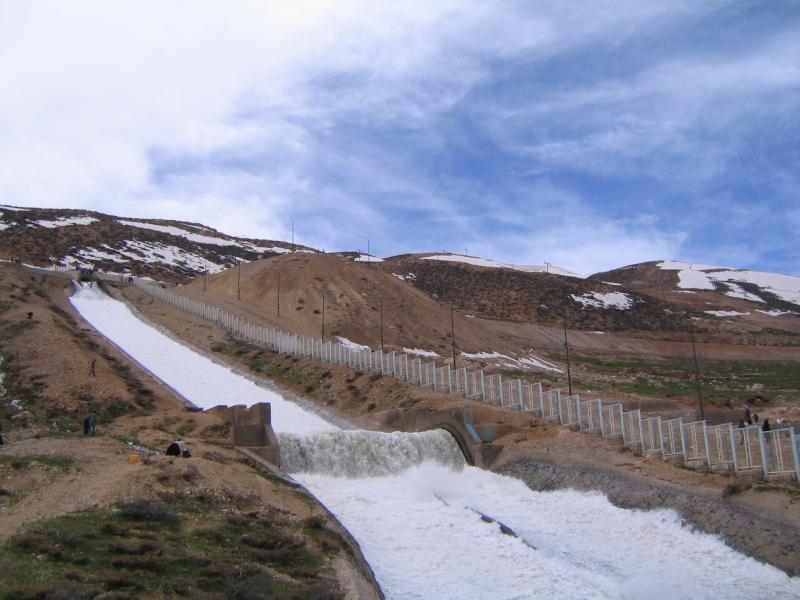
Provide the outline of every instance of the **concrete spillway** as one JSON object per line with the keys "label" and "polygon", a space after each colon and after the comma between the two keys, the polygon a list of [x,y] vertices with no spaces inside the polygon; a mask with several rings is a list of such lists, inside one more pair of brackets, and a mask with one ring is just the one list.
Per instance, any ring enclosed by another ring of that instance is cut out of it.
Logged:
{"label": "concrete spillway", "polygon": [[[632,511],[614,507],[603,494],[571,491],[534,492],[518,480],[465,465],[452,437],[441,431],[399,435],[343,431],[272,392],[268,392],[172,340],[138,319],[124,306],[96,290],[79,289],[72,299],[74,306],[99,331],[198,406],[272,401],[274,429],[284,437],[286,467],[328,508],[357,539],[388,600],[488,598],[503,600],[534,598],[598,599],[761,598],[800,598],[800,581],[729,548],[719,538],[689,530],[674,511]],[[507,535],[500,523],[515,531],[516,536]]]}
{"label": "concrete spillway", "polygon": [[388,433],[364,431],[339,431],[318,433],[307,436],[279,435],[282,468],[291,473],[312,473],[351,478],[396,475],[411,467],[427,463],[434,463],[453,470],[460,470],[466,464],[463,455],[452,435],[441,430],[416,433]]}

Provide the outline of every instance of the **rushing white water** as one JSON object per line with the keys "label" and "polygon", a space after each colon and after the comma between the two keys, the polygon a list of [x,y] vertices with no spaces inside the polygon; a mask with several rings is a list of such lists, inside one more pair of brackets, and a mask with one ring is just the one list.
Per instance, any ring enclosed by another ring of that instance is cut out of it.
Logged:
{"label": "rushing white water", "polygon": [[283,433],[279,438],[281,451],[281,467],[291,473],[315,473],[348,478],[394,475],[414,466],[429,462],[436,463],[453,470],[459,470],[465,466],[464,457],[451,434],[441,430],[416,433],[387,433],[367,431],[341,431],[325,432],[302,437]]}
{"label": "rushing white water", "polygon": [[[194,353],[136,319],[125,306],[94,290],[80,289],[71,301],[87,320],[140,362],[199,406],[238,402],[271,401],[276,429],[296,436],[281,435],[287,468],[333,512],[358,541],[388,600],[485,598],[500,599],[555,598],[654,599],[703,598],[725,599],[800,598],[800,580],[733,550],[715,536],[699,534],[684,526],[674,511],[637,511],[615,508],[602,494],[571,491],[535,492],[518,480],[466,466],[452,455],[455,444],[440,431],[421,434],[379,434],[362,432],[320,431],[333,428],[318,417]],[[516,535],[504,533],[501,523]]]}

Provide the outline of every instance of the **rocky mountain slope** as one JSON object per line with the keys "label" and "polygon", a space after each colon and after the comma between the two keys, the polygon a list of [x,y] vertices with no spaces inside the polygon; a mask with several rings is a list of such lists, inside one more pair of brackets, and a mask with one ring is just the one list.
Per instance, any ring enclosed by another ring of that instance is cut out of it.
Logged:
{"label": "rocky mountain slope", "polygon": [[560,325],[565,321],[568,327],[589,330],[645,330],[680,331],[688,329],[686,319],[676,316],[665,301],[631,292],[626,287],[571,275],[565,270],[556,268],[551,272],[530,268],[515,268],[504,265],[493,266],[487,261],[464,261],[453,255],[440,255],[436,256],[408,254],[390,258],[380,264],[381,268],[437,299],[452,304],[459,309],[473,315],[498,319]]}
{"label": "rocky mountain slope", "polygon": [[[19,208],[0,205],[0,256],[39,266],[57,265],[66,266],[82,265],[95,267],[106,272],[122,272],[182,283],[205,272],[214,273],[242,262],[289,252],[293,249],[291,244],[276,241],[238,238],[223,234],[212,228],[194,223],[147,219],[127,219],[84,210]],[[297,251],[312,251],[309,247],[295,246]]]}
{"label": "rocky mountain slope", "polygon": [[[587,331],[619,332],[640,337],[684,340],[692,329],[724,343],[800,344],[800,277],[667,261],[643,263],[585,277],[554,265],[520,266],[459,254],[408,254],[382,259],[353,252],[337,252],[325,264],[343,277],[344,286],[358,292],[342,305],[355,325],[334,325],[344,337],[374,341],[377,326],[371,318],[381,295],[387,300],[387,315],[406,313],[403,323],[388,323],[385,332],[406,331],[397,342],[445,351],[449,305],[468,316],[515,323],[522,322]],[[0,206],[0,257],[41,266],[91,266],[107,272],[135,274],[181,284],[264,258],[315,251],[284,242],[233,237],[201,224],[176,221],[122,218],[89,211]],[[436,326],[428,337],[414,324],[429,321],[413,311],[399,311],[403,305],[416,306],[420,301],[419,291],[433,301]],[[313,286],[307,278],[283,281],[284,291],[299,298],[307,293],[320,311],[319,285]],[[374,276],[373,270],[389,276],[360,290],[361,278]],[[358,308],[365,297],[369,310]],[[329,308],[331,318],[337,309],[335,302]],[[312,326],[298,320],[300,330]],[[252,271],[245,268],[245,281]],[[497,342],[492,352],[504,345]],[[232,274],[223,278],[230,284]]]}

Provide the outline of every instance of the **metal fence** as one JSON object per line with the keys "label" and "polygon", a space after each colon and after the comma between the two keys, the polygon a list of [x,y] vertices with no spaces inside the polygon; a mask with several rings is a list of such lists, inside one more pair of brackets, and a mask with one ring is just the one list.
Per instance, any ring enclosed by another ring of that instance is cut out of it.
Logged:
{"label": "metal fence", "polygon": [[500,374],[486,375],[483,370],[469,371],[465,368],[453,370],[448,363],[442,366],[393,351],[388,352],[284,332],[268,327],[254,325],[219,308],[188,297],[161,283],[133,278],[133,284],[138,288],[187,312],[216,323],[243,341],[282,353],[305,357],[393,377],[421,387],[493,404],[510,410],[534,413],[546,419],[556,420],[566,426],[576,426],[583,432],[599,433],[603,438],[620,438],[625,446],[640,451],[646,456],[681,457],[684,462],[737,473],[762,473],[767,477],[800,479],[799,438],[792,427],[765,432],[757,427],[734,428],[731,423],[709,426],[704,421],[685,423],[682,418],[665,420],[658,416],[643,416],[640,410],[624,411],[622,404],[604,404],[598,399],[582,401],[578,395],[563,396],[558,388],[544,390],[542,383],[531,383],[518,379],[503,379]]}

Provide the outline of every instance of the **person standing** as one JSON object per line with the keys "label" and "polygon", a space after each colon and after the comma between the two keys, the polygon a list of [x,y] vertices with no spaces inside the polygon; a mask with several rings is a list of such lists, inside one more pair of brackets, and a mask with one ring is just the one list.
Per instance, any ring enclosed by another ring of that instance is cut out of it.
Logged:
{"label": "person standing", "polygon": [[93,359],[91,363],[90,375],[93,377],[96,377],[96,359]]}
{"label": "person standing", "polygon": [[744,421],[747,425],[751,425],[752,423],[752,419],[751,414],[752,408],[749,402],[750,401],[746,401],[744,405]]}

